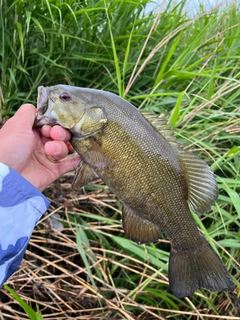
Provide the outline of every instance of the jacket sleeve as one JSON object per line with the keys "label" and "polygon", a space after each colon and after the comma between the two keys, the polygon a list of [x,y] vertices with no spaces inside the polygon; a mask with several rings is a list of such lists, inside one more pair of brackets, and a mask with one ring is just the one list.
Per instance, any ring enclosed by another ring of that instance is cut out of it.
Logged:
{"label": "jacket sleeve", "polygon": [[49,205],[49,201],[45,198],[41,192],[19,174],[2,163],[0,163],[0,287],[17,269],[23,257],[34,227],[43,214],[47,209]]}

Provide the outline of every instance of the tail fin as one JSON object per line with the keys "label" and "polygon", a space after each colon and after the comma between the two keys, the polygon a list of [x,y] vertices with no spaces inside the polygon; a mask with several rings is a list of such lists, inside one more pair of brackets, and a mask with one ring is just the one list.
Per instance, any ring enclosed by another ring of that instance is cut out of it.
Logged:
{"label": "tail fin", "polygon": [[204,238],[203,245],[193,250],[185,251],[177,251],[173,248],[171,251],[169,263],[169,275],[170,289],[173,294],[179,298],[183,298],[194,293],[195,290],[199,288],[204,288],[216,291],[232,291],[234,287],[231,277],[222,261]]}

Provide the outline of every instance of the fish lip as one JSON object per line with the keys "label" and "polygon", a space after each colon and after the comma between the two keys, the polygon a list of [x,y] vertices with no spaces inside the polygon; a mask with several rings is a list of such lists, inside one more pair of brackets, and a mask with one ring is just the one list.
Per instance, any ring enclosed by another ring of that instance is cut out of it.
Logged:
{"label": "fish lip", "polygon": [[37,114],[35,119],[34,124],[35,127],[39,127],[44,125],[48,125],[53,126],[57,124],[57,123],[56,119],[50,118],[49,117],[45,115],[41,115]]}
{"label": "fish lip", "polygon": [[37,106],[36,115],[35,119],[34,124],[35,127],[39,127],[44,125],[48,125],[53,126],[57,124],[57,120],[52,117],[49,108],[49,89],[50,88],[41,86],[39,87],[38,88],[38,93]]}

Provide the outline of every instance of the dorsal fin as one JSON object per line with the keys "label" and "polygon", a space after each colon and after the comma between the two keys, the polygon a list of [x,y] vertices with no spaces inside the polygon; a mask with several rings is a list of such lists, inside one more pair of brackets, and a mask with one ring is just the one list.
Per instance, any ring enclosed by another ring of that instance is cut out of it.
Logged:
{"label": "dorsal fin", "polygon": [[178,145],[176,142],[176,137],[171,129],[171,126],[168,124],[167,123],[163,116],[164,115],[158,115],[149,111],[141,110],[141,113],[155,129],[156,130],[174,147],[178,147]]}

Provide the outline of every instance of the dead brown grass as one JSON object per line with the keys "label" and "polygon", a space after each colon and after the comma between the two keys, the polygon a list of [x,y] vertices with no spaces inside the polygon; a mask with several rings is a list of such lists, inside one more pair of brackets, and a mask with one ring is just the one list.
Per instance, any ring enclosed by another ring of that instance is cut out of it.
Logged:
{"label": "dead brown grass", "polygon": [[[96,186],[85,189],[80,193],[72,192],[70,183],[73,177],[69,174],[48,188],[45,193],[51,201],[51,207],[35,229],[31,238],[28,249],[19,270],[11,277],[7,283],[15,292],[35,310],[39,309],[44,320],[61,319],[102,319],[106,320],[121,319],[133,320],[178,319],[240,319],[234,315],[228,315],[229,302],[222,294],[217,302],[220,313],[217,317],[211,308],[201,304],[195,305],[189,298],[185,299],[185,307],[179,304],[179,310],[161,305],[161,296],[154,306],[145,302],[151,297],[151,293],[146,290],[147,285],[152,282],[152,288],[159,285],[168,288],[168,282],[165,275],[151,265],[150,261],[146,262],[141,261],[129,255],[116,246],[105,248],[104,244],[97,238],[88,237],[92,247],[85,247],[86,255],[91,263],[89,264],[95,284],[92,283],[86,267],[83,262],[76,243],[76,226],[81,223],[77,214],[86,214],[95,213],[104,218],[108,211],[112,221],[112,225],[107,224],[103,221],[89,220],[87,225],[82,225],[85,231],[90,231],[104,236],[111,241],[111,235],[119,235],[123,233],[121,223],[119,205],[115,197],[101,182]],[[0,307],[0,319],[19,319],[24,320],[28,318],[16,301],[6,290],[2,289],[0,293],[1,298]],[[61,232],[51,227],[51,217],[57,213],[62,217],[63,228]],[[122,279],[119,283],[115,272],[126,273],[126,279],[125,286]],[[138,285],[134,288],[129,283],[137,277]],[[197,294],[201,300],[207,299],[204,294]],[[237,293],[234,298],[237,304]],[[100,272],[101,276],[97,274],[96,269]],[[163,245],[168,241],[162,240]],[[130,273],[132,278],[127,278]],[[140,296],[144,297],[141,302]]]}

